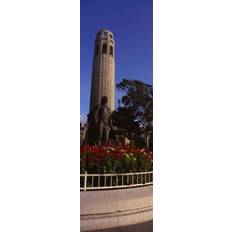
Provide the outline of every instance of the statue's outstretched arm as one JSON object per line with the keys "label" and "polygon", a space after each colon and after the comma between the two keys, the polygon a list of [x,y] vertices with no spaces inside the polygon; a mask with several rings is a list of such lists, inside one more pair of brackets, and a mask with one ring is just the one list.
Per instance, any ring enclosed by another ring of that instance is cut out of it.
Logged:
{"label": "statue's outstretched arm", "polygon": [[116,127],[113,126],[111,112],[109,118],[109,123],[108,121],[110,129],[114,131],[116,130]]}
{"label": "statue's outstretched arm", "polygon": [[110,115],[109,120],[109,125],[111,129],[113,129],[113,125],[112,120]]}
{"label": "statue's outstretched arm", "polygon": [[96,124],[98,121],[98,114],[99,106],[96,106],[93,111],[94,117],[93,115],[94,121]]}

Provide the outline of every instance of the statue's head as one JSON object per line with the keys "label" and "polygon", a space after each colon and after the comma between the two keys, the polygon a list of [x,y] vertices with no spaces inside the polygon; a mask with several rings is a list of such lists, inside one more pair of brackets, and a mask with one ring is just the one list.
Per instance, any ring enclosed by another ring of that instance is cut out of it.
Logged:
{"label": "statue's head", "polygon": [[101,104],[103,105],[107,104],[108,100],[107,96],[103,96],[101,99]]}

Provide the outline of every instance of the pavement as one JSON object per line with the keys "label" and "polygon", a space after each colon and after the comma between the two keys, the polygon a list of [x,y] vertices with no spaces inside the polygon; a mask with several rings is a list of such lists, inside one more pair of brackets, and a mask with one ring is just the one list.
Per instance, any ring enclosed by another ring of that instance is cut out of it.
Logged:
{"label": "pavement", "polygon": [[81,231],[112,232],[152,232],[153,202],[153,186],[145,186],[141,187],[124,189],[111,190],[91,191],[81,192],[80,201],[80,215]]}
{"label": "pavement", "polygon": [[149,222],[139,223],[141,224],[136,224],[128,226],[121,227],[109,229],[101,230],[91,231],[94,232],[153,232],[153,221],[147,221]]}

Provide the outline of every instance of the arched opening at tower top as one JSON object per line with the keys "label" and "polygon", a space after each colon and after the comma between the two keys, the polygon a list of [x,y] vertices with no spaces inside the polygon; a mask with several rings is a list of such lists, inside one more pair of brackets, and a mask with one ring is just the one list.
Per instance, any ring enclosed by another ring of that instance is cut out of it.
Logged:
{"label": "arched opening at tower top", "polygon": [[98,55],[99,53],[99,45],[97,44],[95,48],[95,55]]}
{"label": "arched opening at tower top", "polygon": [[107,44],[105,42],[102,47],[102,52],[103,54],[107,53]]}
{"label": "arched opening at tower top", "polygon": [[110,46],[110,55],[113,56],[113,46]]}

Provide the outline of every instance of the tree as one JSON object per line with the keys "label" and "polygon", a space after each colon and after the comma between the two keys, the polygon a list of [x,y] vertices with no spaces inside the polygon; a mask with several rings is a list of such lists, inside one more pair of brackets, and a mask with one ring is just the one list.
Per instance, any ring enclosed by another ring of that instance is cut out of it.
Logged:
{"label": "tree", "polygon": [[[144,138],[146,146],[147,148],[149,145],[149,139],[152,135],[153,129],[153,90],[152,85],[146,84],[142,81],[134,80],[123,79],[120,83],[117,84],[117,89],[124,94],[119,101],[119,106],[116,111],[120,119],[117,124],[123,124],[123,128],[132,133],[136,133],[137,137],[138,137],[142,134]],[[120,118],[124,116],[124,121]]]}
{"label": "tree", "polygon": [[125,130],[120,132],[122,134],[130,139],[134,139],[134,135],[140,133],[140,126],[138,122],[136,120],[132,110],[130,108],[122,107],[119,106],[112,114],[112,119],[113,123],[116,127]]}

